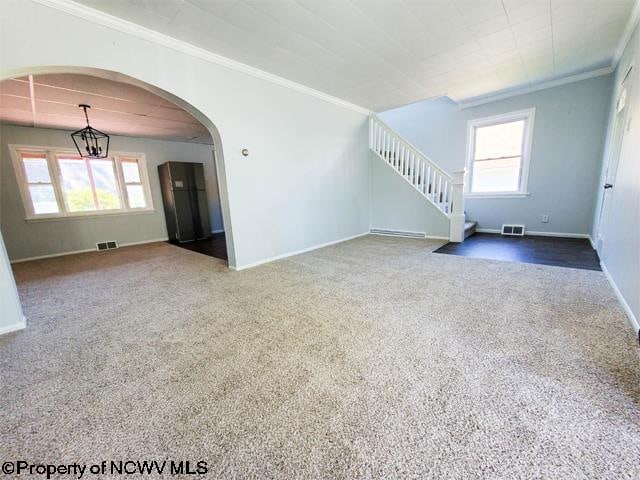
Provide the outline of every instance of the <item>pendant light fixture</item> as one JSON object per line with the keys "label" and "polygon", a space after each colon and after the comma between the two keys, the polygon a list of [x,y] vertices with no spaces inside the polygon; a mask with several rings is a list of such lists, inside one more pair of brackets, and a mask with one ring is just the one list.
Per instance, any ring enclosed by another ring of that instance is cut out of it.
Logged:
{"label": "pendant light fixture", "polygon": [[91,105],[80,104],[79,107],[83,109],[87,125],[86,127],[71,134],[73,141],[80,156],[84,158],[105,158],[108,156],[109,142],[109,136],[90,126],[87,111]]}

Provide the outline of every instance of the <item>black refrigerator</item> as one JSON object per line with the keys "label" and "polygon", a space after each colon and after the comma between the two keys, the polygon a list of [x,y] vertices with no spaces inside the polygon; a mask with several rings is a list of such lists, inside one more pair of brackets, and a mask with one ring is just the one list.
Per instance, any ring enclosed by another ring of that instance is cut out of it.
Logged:
{"label": "black refrigerator", "polygon": [[211,231],[205,183],[203,164],[199,163],[177,162],[167,162],[158,166],[168,235],[170,241],[182,243],[211,237]]}

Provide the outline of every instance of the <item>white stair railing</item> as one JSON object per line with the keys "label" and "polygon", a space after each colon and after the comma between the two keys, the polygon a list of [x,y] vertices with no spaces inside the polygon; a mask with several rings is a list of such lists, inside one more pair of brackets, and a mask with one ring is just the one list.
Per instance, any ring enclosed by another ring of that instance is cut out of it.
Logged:
{"label": "white stair railing", "polygon": [[450,242],[461,242],[464,238],[464,201],[463,192],[465,171],[455,172],[453,176],[446,173],[412,144],[403,138],[375,115],[370,115],[369,147],[375,153],[399,174],[443,214],[450,219]]}

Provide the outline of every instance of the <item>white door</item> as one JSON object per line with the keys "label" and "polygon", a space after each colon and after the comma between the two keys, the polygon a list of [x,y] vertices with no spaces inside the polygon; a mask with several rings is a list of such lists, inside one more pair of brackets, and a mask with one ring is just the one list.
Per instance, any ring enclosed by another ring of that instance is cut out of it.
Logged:
{"label": "white door", "polygon": [[629,127],[628,123],[630,119],[627,113],[629,109],[628,107],[631,91],[633,65],[631,65],[623,78],[616,103],[615,116],[615,121],[613,129],[612,146],[610,153],[607,159],[607,165],[602,186],[603,190],[598,219],[596,246],[599,251],[604,241],[604,233],[607,227],[606,222],[609,217],[608,212],[610,206],[615,184],[615,180],[622,146],[625,133]]}

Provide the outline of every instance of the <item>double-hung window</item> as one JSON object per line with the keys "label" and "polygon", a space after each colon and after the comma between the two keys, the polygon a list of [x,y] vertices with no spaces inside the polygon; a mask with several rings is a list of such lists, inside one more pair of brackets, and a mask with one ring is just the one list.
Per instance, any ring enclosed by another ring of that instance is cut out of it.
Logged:
{"label": "double-hung window", "polygon": [[52,218],[59,218],[118,213],[130,213],[153,210],[147,173],[143,154],[125,154],[115,153],[104,159],[96,159],[82,158],[70,150],[41,147],[27,147],[10,145],[15,170],[23,200],[27,219]]}
{"label": "double-hung window", "polygon": [[55,191],[46,153],[40,152],[24,151],[20,153],[20,159],[24,173],[22,189],[29,198],[32,214],[37,215],[57,214],[60,211],[57,203]]}
{"label": "double-hung window", "polygon": [[527,185],[530,153],[535,109],[530,109],[496,116],[473,120],[469,122],[467,164],[468,178],[466,184],[466,196],[478,197],[487,196],[520,196],[527,195]]}
{"label": "double-hung window", "polygon": [[123,182],[125,187],[125,191],[129,206],[132,208],[143,208],[146,206],[145,191],[145,187],[140,174],[140,170],[139,159],[135,157],[123,156],[121,159],[121,165],[123,176]]}

